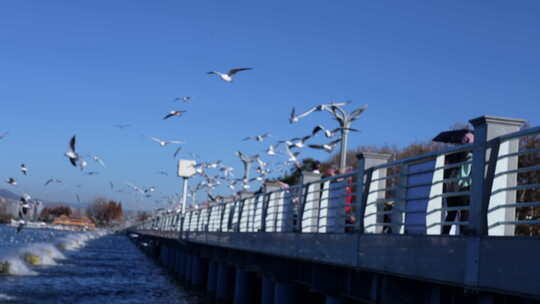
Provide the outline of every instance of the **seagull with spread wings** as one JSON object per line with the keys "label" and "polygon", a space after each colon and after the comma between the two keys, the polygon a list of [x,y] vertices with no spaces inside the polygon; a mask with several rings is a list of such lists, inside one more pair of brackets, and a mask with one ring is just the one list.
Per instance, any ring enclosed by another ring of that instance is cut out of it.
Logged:
{"label": "seagull with spread wings", "polygon": [[280,154],[280,153],[276,151],[276,147],[278,146],[274,145],[270,145],[265,151],[267,155],[274,156]]}
{"label": "seagull with spread wings", "polygon": [[153,141],[159,143],[160,146],[162,147],[166,146],[170,144],[182,144],[185,142],[174,140],[165,141],[155,137],[148,137]]}
{"label": "seagull with spread wings", "polygon": [[91,156],[93,160],[99,164],[104,168],[106,168],[106,166],[103,160],[99,157],[94,155],[95,156]]}
{"label": "seagull with spread wings", "polygon": [[298,122],[300,119],[306,117],[315,111],[322,110],[318,108],[321,106],[316,106],[303,113],[296,115],[296,114],[294,106],[289,117],[289,122],[290,124]]}
{"label": "seagull with spread wings", "polygon": [[300,168],[301,166],[301,164],[297,157],[298,156],[300,152],[293,152],[291,151],[289,146],[287,144],[285,148],[289,157],[287,162],[292,162],[297,166],[295,167]]}
{"label": "seagull with spread wings", "polygon": [[225,178],[228,178],[233,176],[233,175],[232,171],[233,173],[234,168],[225,166],[224,166],[220,168],[220,170],[223,174]]}
{"label": "seagull with spread wings", "polygon": [[77,167],[77,163],[79,160],[79,156],[76,152],[76,137],[77,136],[73,135],[69,143],[69,147],[68,151],[64,154],[69,160],[74,167]]}
{"label": "seagull with spread wings", "polygon": [[288,148],[302,148],[305,146],[305,142],[311,137],[310,135],[299,138],[298,137],[288,140],[282,140],[278,141],[278,145],[284,143],[285,143]]}
{"label": "seagull with spread wings", "polygon": [[175,116],[178,117],[180,117],[183,113],[187,112],[184,110],[171,110],[167,115],[163,117],[163,120],[165,120]]}
{"label": "seagull with spread wings", "polygon": [[144,193],[151,193],[155,191],[155,187],[153,186],[152,186],[148,187],[148,188],[144,190]]}
{"label": "seagull with spread wings", "polygon": [[140,193],[144,193],[144,191],[139,187],[131,183],[127,182],[126,181],[126,185],[130,187],[130,188],[136,192]]}
{"label": "seagull with spread wings", "polygon": [[252,70],[252,68],[234,68],[236,69],[232,69],[227,73],[223,73],[215,71],[208,72],[207,74],[214,74],[218,76],[224,81],[230,83],[233,81],[233,78],[232,78],[235,74],[239,72],[248,70]]}
{"label": "seagull with spread wings", "polygon": [[20,169],[21,173],[26,176],[28,172],[28,169],[24,163],[22,165],[21,163]]}
{"label": "seagull with spread wings", "polygon": [[257,140],[255,141],[262,142],[266,137],[270,137],[272,136],[268,133],[264,133],[264,134],[252,136],[247,137],[242,140],[245,141],[252,139]]}
{"label": "seagull with spread wings", "polygon": [[174,101],[180,101],[185,102],[183,103],[189,102],[191,101],[191,97],[189,96],[184,96],[182,97],[178,97],[173,100]]}
{"label": "seagull with spread wings", "polygon": [[46,186],[53,182],[60,183],[61,183],[63,182],[59,179],[55,178],[51,178],[49,179],[48,179],[44,185],[45,186]]}
{"label": "seagull with spread wings", "polygon": [[338,143],[342,140],[341,139],[337,139],[337,140],[330,142],[331,143],[321,145],[313,144],[307,145],[311,148],[316,149],[321,149],[329,153],[331,153],[337,144]]}
{"label": "seagull with spread wings", "polygon": [[321,125],[317,125],[312,131],[312,136],[315,136],[318,132],[323,131],[325,136],[328,138],[331,138],[335,136],[336,132],[340,131],[345,129],[351,131],[358,132],[358,130],[357,129],[349,128],[343,128],[341,127],[333,129],[334,130],[327,129],[323,126]]}
{"label": "seagull with spread wings", "polygon": [[257,154],[253,156],[249,157],[245,154],[240,151],[237,151],[236,154],[239,157],[243,164],[244,168],[244,170],[243,179],[247,179],[249,175],[249,170],[250,172],[252,162],[253,162],[260,156]]}

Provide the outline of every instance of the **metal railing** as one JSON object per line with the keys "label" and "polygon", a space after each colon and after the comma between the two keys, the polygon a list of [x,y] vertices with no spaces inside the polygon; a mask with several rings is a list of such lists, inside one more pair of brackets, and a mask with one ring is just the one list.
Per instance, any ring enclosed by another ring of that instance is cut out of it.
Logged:
{"label": "metal railing", "polygon": [[190,207],[183,216],[176,213],[161,214],[139,225],[136,229],[185,232],[283,232],[306,233],[373,233],[378,234],[461,235],[465,234],[510,236],[540,234],[540,126],[512,133],[487,140],[477,133],[477,142],[421,155],[368,167],[361,160],[357,170],[341,175],[333,176],[302,184],[242,197],[238,199],[230,199],[201,208]]}
{"label": "metal railing", "polygon": [[489,195],[489,204],[487,209],[488,229],[507,235],[514,232],[519,235],[540,235],[540,127],[535,127],[495,138],[488,143],[491,153],[490,157],[497,160],[491,163],[491,167],[487,174],[486,178],[492,185]]}

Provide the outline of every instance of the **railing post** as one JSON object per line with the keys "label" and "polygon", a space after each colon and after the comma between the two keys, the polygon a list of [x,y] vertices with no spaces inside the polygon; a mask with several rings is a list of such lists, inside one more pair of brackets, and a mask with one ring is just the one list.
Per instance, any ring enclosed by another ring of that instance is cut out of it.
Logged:
{"label": "railing post", "polygon": [[[487,116],[482,116],[469,121],[474,127],[475,142],[473,150],[472,180],[470,206],[469,227],[472,234],[479,235],[488,235],[488,210],[490,206],[491,193],[493,188],[503,188],[515,186],[517,182],[515,174],[509,174],[504,178],[498,179],[494,185],[493,174],[497,171],[504,171],[517,169],[517,156],[508,158],[508,160],[502,163],[497,161],[498,155],[504,155],[510,153],[517,152],[519,148],[518,144],[518,140],[512,140],[500,146],[498,150],[490,151],[488,145],[488,141],[500,136],[518,131],[523,125],[524,121],[520,119],[506,118]],[[489,221],[515,221],[515,208],[501,208],[494,215],[494,219]],[[489,234],[502,235],[514,235],[514,225],[497,227]],[[506,191],[497,203],[502,204],[511,204],[516,202],[515,191]],[[485,165],[488,160],[489,162],[487,170]],[[490,175],[486,176],[487,171]]]}
{"label": "railing post", "polygon": [[[236,211],[238,215],[237,222],[234,227],[233,231],[240,232],[241,230],[241,224],[245,222],[243,221],[248,221],[246,220],[242,221],[242,216],[244,216],[244,207],[246,204],[247,198],[253,196],[253,193],[248,191],[244,191],[240,192],[240,198],[237,203],[237,208],[240,208]],[[249,216],[249,214],[246,215]]]}
{"label": "railing post", "polygon": [[218,232],[222,232],[224,231],[223,226],[223,221],[225,216],[227,205],[228,200],[226,197],[221,203],[220,208],[221,208],[220,212],[219,225],[217,229]]}
{"label": "railing post", "polygon": [[303,196],[299,210],[300,210],[298,218],[298,231],[305,232],[317,232],[318,228],[318,224],[320,204],[320,183],[313,183],[321,179],[321,174],[306,171],[302,171],[302,184],[304,188]]}
{"label": "railing post", "polygon": [[[368,196],[370,189],[371,181],[373,178],[373,170],[371,168],[384,164],[391,158],[391,154],[367,152],[361,152],[356,155],[359,162],[358,167],[356,191],[356,216],[357,229],[360,233],[364,233],[365,229],[365,216],[367,208]],[[376,178],[386,177],[386,169],[384,170],[377,170]],[[386,184],[386,180],[380,180],[376,182],[376,188],[384,188]],[[374,227],[373,229],[369,229],[369,232],[378,232],[383,230]],[[384,198],[384,192],[380,193],[376,193],[377,198]],[[376,208],[372,208],[375,213],[378,209]]]}
{"label": "railing post", "polygon": [[[264,186],[264,191],[265,195],[262,204],[261,209],[262,207],[261,214],[261,232],[266,232],[266,226],[268,214],[268,209],[270,205],[272,193],[271,195],[270,192],[278,191],[281,187],[279,184],[270,182],[266,182]],[[275,210],[273,216],[276,217]],[[274,228],[273,226],[272,229]]]}
{"label": "railing post", "polygon": [[179,234],[181,240],[183,237],[185,218],[185,213],[181,213],[180,216],[179,223],[180,221],[179,232],[180,232]]}
{"label": "railing post", "polygon": [[407,198],[407,188],[406,190],[407,183],[409,167],[408,164],[401,164],[399,167],[399,178],[397,184],[397,190],[395,190],[396,196],[395,194],[396,200],[392,209],[391,220],[392,225],[391,228],[393,234],[405,234],[405,219],[407,204],[406,200]]}

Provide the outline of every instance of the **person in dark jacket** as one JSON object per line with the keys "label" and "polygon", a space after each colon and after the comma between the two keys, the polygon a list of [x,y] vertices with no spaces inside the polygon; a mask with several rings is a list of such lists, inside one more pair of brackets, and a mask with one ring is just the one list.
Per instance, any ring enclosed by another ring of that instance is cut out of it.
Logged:
{"label": "person in dark jacket", "polygon": [[[445,163],[446,165],[464,163],[456,167],[446,169],[444,173],[444,179],[457,178],[457,181],[452,181],[444,184],[443,191],[445,193],[454,193],[467,192],[470,190],[471,180],[470,176],[471,170],[472,152],[457,152],[446,156]],[[449,234],[454,221],[464,222],[468,221],[468,210],[466,210],[470,202],[470,195],[459,195],[457,196],[451,196],[446,198],[446,208],[456,208],[456,210],[448,210],[444,219],[445,224],[442,225],[442,234]],[[457,143],[458,144],[468,144],[474,142],[474,134],[469,130],[462,130],[463,134]],[[462,232],[466,229],[466,225],[460,224],[460,232]]]}

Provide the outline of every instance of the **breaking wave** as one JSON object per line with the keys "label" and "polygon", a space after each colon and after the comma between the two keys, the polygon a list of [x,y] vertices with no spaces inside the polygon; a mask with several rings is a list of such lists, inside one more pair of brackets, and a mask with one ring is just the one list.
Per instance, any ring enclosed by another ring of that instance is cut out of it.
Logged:
{"label": "breaking wave", "polygon": [[32,266],[52,266],[57,265],[57,261],[66,259],[65,255],[60,251],[72,251],[80,249],[86,245],[88,241],[105,235],[103,232],[97,232],[95,233],[85,233],[71,234],[49,242],[31,243],[17,248],[13,248],[7,253],[0,257],[0,274],[7,275],[37,275],[37,272],[31,269]]}

